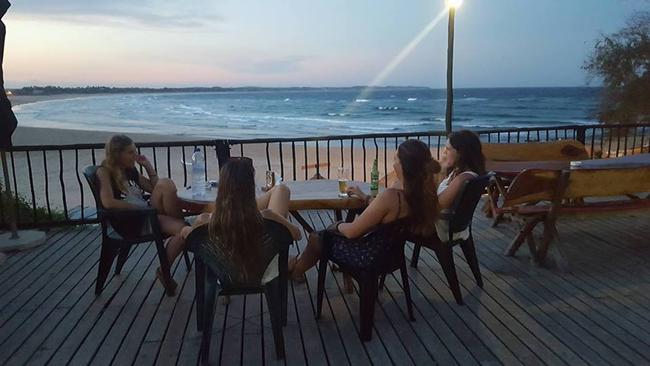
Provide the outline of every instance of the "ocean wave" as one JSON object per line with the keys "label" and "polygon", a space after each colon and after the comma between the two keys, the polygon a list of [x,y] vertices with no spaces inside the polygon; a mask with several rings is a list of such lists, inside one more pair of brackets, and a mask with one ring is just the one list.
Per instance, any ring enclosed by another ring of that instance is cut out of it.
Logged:
{"label": "ocean wave", "polygon": [[458,98],[454,100],[456,101],[461,102],[472,102],[487,101],[488,99],[488,98],[470,97],[466,97],[462,98]]}
{"label": "ocean wave", "polygon": [[514,114],[508,113],[485,113],[483,114],[478,115],[478,116],[486,118],[529,118],[534,119],[539,117],[532,115]]}
{"label": "ocean wave", "polygon": [[[446,118],[442,117],[424,117],[419,119],[420,121],[439,122],[444,122]],[[453,117],[453,121],[456,122],[464,122],[476,120],[474,118],[458,117]]]}
{"label": "ocean wave", "polygon": [[410,97],[412,98],[408,98],[407,101],[409,102],[413,102],[418,100],[418,98],[416,98]]}
{"label": "ocean wave", "polygon": [[[373,132],[443,130],[445,99],[441,93],[425,94],[397,91],[366,99],[356,96],[356,92],[340,91],[324,92],[317,95],[310,92],[304,100],[299,93],[289,95],[285,92],[251,93],[179,94],[158,96],[144,95],[98,96],[21,105],[14,110],[22,124],[45,127],[60,126],[65,128],[122,130],[128,132],[137,132],[168,134],[183,133],[196,136],[249,137],[296,136],[312,136],[335,133],[348,134]],[[523,91],[517,95],[492,93],[471,92],[471,96],[457,98],[455,125],[474,129],[508,127],[521,127],[596,123],[590,116],[597,105],[597,97],[576,97],[570,101],[545,96],[542,92]],[[351,115],[345,109],[352,104],[369,102],[368,108],[358,105]],[[283,103],[287,98],[293,102],[300,100],[300,108],[293,108],[293,103]],[[418,94],[418,103],[407,103],[415,98]]]}

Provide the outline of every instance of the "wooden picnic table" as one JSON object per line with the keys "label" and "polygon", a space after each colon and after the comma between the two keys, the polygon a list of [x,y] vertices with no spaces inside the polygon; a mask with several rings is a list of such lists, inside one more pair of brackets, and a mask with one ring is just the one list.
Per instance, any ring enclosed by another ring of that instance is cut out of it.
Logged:
{"label": "wooden picnic table", "polygon": [[[489,210],[494,219],[493,226],[497,224],[502,215],[507,214],[518,219],[521,229],[506,251],[506,255],[514,255],[518,248],[526,241],[530,249],[531,257],[539,263],[543,263],[550,249],[560,269],[567,269],[567,263],[559,248],[559,238],[556,227],[556,219],[561,216],[580,216],[650,209],[650,198],[647,194],[650,190],[650,154],[640,154],[620,158],[583,161],[579,164],[572,164],[566,169],[548,168],[552,163],[538,165],[522,171],[509,183],[507,189],[502,184],[498,177],[494,177],[489,188]],[[542,242],[538,244],[533,235],[533,229],[539,224],[543,225]],[[551,242],[555,242],[555,246],[550,246]]]}
{"label": "wooden picnic table", "polygon": [[[307,181],[291,181],[283,183],[291,190],[291,196],[289,207],[290,213],[308,232],[312,232],[313,228],[307,222],[300,214],[299,211],[306,210],[334,210],[337,220],[342,219],[342,210],[357,209],[364,207],[364,202],[357,198],[339,195],[337,180],[311,180]],[[217,189],[214,188],[206,191],[205,195],[198,197],[193,197],[191,189],[181,190],[178,193],[179,198],[190,203],[207,205],[215,201],[217,194]],[[349,181],[347,186],[359,186],[364,192],[369,192],[369,184],[363,182]],[[258,191],[259,195],[263,193],[260,188]]]}
{"label": "wooden picnic table", "polygon": [[601,169],[632,168],[650,166],[650,153],[632,155],[616,158],[583,160],[575,162],[565,161],[524,161],[520,162],[500,161],[486,161],[486,170],[495,172],[499,176],[506,178],[513,178],[525,169],[531,169],[550,170]]}

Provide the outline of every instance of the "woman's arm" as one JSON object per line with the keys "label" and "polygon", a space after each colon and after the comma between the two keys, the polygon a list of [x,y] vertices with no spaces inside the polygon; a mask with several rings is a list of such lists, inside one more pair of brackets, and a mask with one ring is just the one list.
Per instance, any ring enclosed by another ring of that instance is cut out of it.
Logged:
{"label": "woman's arm", "polygon": [[443,191],[438,197],[439,204],[441,209],[449,209],[453,204],[456,198],[464,184],[464,182],[474,177],[469,174],[460,174],[453,179],[449,184],[448,188]]}
{"label": "woman's arm", "polygon": [[301,228],[289,222],[286,218],[270,209],[265,209],[260,211],[263,218],[272,220],[281,224],[285,226],[290,232],[294,240],[300,240],[302,237],[302,233]]}
{"label": "woman's arm", "polygon": [[99,180],[100,186],[100,199],[103,206],[107,209],[133,209],[138,207],[122,200],[116,199],[114,197],[111,185],[111,180],[109,174],[105,168],[99,168],[96,173]]}
{"label": "woman's arm", "polygon": [[204,213],[200,215],[199,215],[194,222],[193,222],[191,226],[186,226],[181,229],[180,235],[185,239],[187,238],[187,237],[194,229],[198,227],[209,223],[211,218],[211,214],[209,213]]}
{"label": "woman's arm", "polygon": [[158,177],[157,173],[151,164],[148,160],[144,155],[140,155],[140,157],[136,160],[138,164],[140,164],[145,170],[147,174],[148,178],[141,174],[139,176],[139,185],[146,191],[150,193],[154,191],[153,190],[158,181]]}
{"label": "woman's arm", "polygon": [[342,223],[338,225],[338,231],[348,238],[351,239],[360,237],[382,222],[385,216],[389,213],[395,199],[394,195],[398,193],[387,190],[380,193],[361,214],[351,223]]}

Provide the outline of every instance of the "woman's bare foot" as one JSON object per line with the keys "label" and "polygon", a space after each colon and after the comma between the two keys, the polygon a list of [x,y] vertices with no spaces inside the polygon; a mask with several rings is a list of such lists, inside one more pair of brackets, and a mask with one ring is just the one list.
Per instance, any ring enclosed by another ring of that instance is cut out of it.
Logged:
{"label": "woman's bare foot", "polygon": [[306,281],[305,280],[304,274],[298,274],[295,272],[295,268],[297,264],[298,260],[298,256],[291,256],[288,261],[288,269],[289,277],[292,281],[301,283]]}

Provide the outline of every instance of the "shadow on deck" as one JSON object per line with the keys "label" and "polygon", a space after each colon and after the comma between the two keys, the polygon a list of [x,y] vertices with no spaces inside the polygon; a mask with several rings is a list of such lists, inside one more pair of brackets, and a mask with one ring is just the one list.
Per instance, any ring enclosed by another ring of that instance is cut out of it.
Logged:
{"label": "shadow on deck", "polygon": [[[475,239],[486,288],[477,288],[462,254],[455,257],[466,306],[456,306],[434,254],[424,249],[418,269],[409,268],[416,321],[407,322],[403,294],[396,277],[387,278],[385,290],[380,293],[375,316],[373,341],[363,344],[358,337],[358,296],[343,294],[341,274],[329,271],[323,317],[319,322],[314,320],[316,269],[308,271],[306,284],[290,284],[288,324],[284,331],[287,348],[287,364],[477,364],[650,364],[650,270],[647,264],[650,253],[650,215],[645,213],[562,222],[559,228],[572,269],[568,274],[532,266],[524,249],[514,259],[501,255],[517,228],[506,223],[493,230],[486,219],[477,215],[474,226]],[[188,274],[181,260],[174,265],[174,277],[180,286],[176,298],[164,297],[162,286],[154,281],[157,264],[154,245],[140,245],[133,251],[121,275],[111,277],[102,295],[96,298],[93,292],[100,246],[100,231],[94,226],[51,232],[47,245],[30,251],[12,254],[0,270],[0,364],[68,364],[196,364],[200,340],[194,312],[194,273]],[[275,364],[269,317],[260,295],[233,297],[228,306],[218,303],[210,362],[214,364]],[[321,211],[308,213],[314,227],[325,227],[332,219],[330,213]],[[295,253],[305,246],[304,240],[290,250]],[[405,250],[409,256],[412,250],[410,243]]]}

